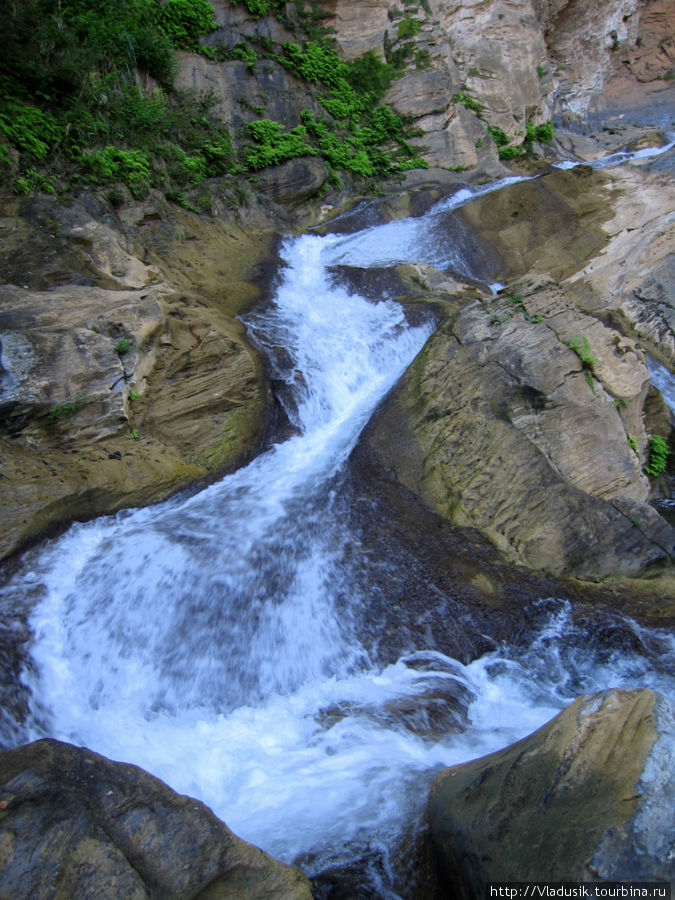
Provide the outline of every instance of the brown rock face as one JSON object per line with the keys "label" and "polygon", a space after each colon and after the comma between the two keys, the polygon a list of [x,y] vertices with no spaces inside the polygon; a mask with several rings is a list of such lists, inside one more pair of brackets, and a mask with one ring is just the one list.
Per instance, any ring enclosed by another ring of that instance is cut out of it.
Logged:
{"label": "brown rock face", "polygon": [[103,898],[192,897],[234,899],[274,897],[283,900],[311,900],[310,884],[300,871],[276,861],[262,851],[239,839],[200,802],[177,794],[160,781],[136,767],[110,761],[90,751],[51,740],[44,740],[0,754],[0,896],[5,897],[99,897]]}
{"label": "brown rock face", "polygon": [[633,691],[609,691],[580,698],[541,729],[518,743],[484,758],[444,770],[437,778],[430,797],[429,812],[432,836],[447,889],[462,898],[483,896],[488,881],[628,881],[671,880],[674,876],[671,819],[673,799],[672,763],[674,751],[672,709],[668,699],[649,690]]}
{"label": "brown rock face", "polygon": [[[522,182],[465,206],[458,214],[498,254],[491,277],[507,280],[525,272],[551,273],[514,282],[500,294],[465,304],[443,322],[364,434],[364,447],[376,469],[419,495],[429,507],[454,524],[479,528],[509,559],[534,569],[596,578],[611,574],[637,575],[658,563],[668,566],[675,550],[675,531],[649,507],[650,484],[644,473],[648,441],[644,420],[650,375],[636,341],[609,326],[608,310],[630,319],[664,356],[673,338],[663,294],[667,293],[668,225],[661,174],[634,172],[624,176],[595,176],[582,169]],[[625,264],[634,225],[640,237],[630,269]],[[652,303],[644,299],[650,290],[656,297]],[[671,426],[663,419],[666,437]],[[648,282],[649,267],[656,275]]]}
{"label": "brown rock face", "polygon": [[[675,533],[646,503],[650,486],[641,471],[641,461],[627,441],[630,433],[642,453],[647,441],[640,415],[650,378],[645,365],[629,344],[622,350],[614,342],[612,332],[589,317],[581,315],[561,288],[549,282],[526,287],[523,283],[497,299],[469,304],[436,331],[364,436],[369,450],[381,469],[419,495],[430,507],[454,524],[479,528],[510,560],[544,571],[600,577],[611,573],[635,574],[658,562],[665,563],[675,552]],[[567,343],[585,337],[597,361],[591,374]]]}
{"label": "brown rock face", "polygon": [[[1,275],[16,282],[0,287],[0,454],[3,476],[0,487],[5,522],[0,537],[0,558],[53,524],[155,501],[212,471],[238,465],[251,453],[265,426],[267,394],[259,361],[245,339],[243,326],[231,316],[254,299],[258,289],[245,279],[265,257],[270,241],[262,236],[257,240],[224,223],[174,211],[150,200],[114,218],[102,200],[90,197],[69,207],[39,197],[18,209],[16,202],[7,202],[5,223],[15,223],[3,244]],[[12,252],[13,239],[25,255],[31,247],[34,261],[23,269],[26,286],[16,286],[18,264]]]}

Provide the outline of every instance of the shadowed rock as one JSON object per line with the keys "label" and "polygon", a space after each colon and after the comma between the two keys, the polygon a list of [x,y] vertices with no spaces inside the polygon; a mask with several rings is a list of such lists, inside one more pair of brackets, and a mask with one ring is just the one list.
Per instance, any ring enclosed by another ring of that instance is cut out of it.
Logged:
{"label": "shadowed rock", "polygon": [[532,735],[503,750],[480,759],[444,770],[436,779],[431,793],[429,811],[432,837],[446,884],[462,898],[483,896],[489,881],[655,881],[675,878],[671,822],[675,788],[672,775],[674,753],[672,707],[666,698],[649,690],[609,691],[582,697]]}
{"label": "shadowed rock", "polygon": [[237,838],[203,803],[177,794],[160,781],[135,766],[112,762],[88,750],[51,740],[44,740],[0,754],[0,896],[44,898],[53,896],[117,898],[222,898],[227,900],[274,897],[283,900],[312,900],[309,882],[299,870],[278,862],[261,850]]}

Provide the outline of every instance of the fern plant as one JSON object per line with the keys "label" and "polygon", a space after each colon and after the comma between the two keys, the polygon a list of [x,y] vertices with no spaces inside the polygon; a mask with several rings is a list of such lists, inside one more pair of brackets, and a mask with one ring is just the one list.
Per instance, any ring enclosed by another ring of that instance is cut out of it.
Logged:
{"label": "fern plant", "polygon": [[656,478],[665,472],[670,450],[664,438],[658,435],[651,435],[649,443],[649,461],[644,470],[651,477]]}

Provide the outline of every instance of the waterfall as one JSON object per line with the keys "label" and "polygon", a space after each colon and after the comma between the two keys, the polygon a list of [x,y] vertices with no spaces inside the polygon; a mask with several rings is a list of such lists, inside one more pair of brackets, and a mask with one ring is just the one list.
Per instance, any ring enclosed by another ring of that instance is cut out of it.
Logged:
{"label": "waterfall", "polygon": [[32,646],[22,679],[30,694],[30,716],[23,739],[50,736],[84,745],[111,758],[139,764],[180,792],[202,799],[240,836],[313,873],[374,853],[381,862],[371,876],[381,897],[398,897],[391,853],[411,823],[419,821],[431,780],[438,768],[496,750],[539,727],[581,692],[611,686],[669,686],[675,651],[674,637],[621,620],[620,627],[633,637],[625,651],[594,648],[564,602],[542,599],[540,625],[528,647],[500,647],[467,665],[423,646],[384,666],[360,632],[354,613],[363,598],[362,560],[354,548],[345,510],[345,462],[374,410],[422,347],[434,324],[409,325],[400,306],[387,298],[373,302],[337,284],[330,270],[337,265],[378,266],[420,259],[479,278],[475,265],[444,239],[444,219],[457,206],[500,184],[459,193],[421,218],[377,226],[354,235],[307,235],[285,241],[279,286],[270,308],[249,316],[247,326],[288,388],[284,403],[295,433],[244,467],[193,496],[72,526],[62,537],[29,551],[1,594],[5,609],[31,601]]}

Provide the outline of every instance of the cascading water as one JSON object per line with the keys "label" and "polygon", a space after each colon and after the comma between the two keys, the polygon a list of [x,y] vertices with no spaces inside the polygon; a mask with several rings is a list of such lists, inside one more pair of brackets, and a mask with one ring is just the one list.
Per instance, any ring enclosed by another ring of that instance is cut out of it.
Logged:
{"label": "cascading water", "polygon": [[440,767],[492,751],[532,731],[583,691],[611,686],[648,685],[667,689],[675,651],[674,638],[622,621],[618,627],[632,638],[620,653],[594,649],[564,603],[542,600],[541,625],[529,648],[500,648],[466,666],[422,645],[393,664],[380,665],[352,615],[362,599],[361,560],[343,513],[344,464],[373,410],[422,346],[433,325],[408,326],[401,308],[388,300],[373,303],[334,284],[327,267],[341,265],[376,266],[421,259],[477,277],[469,262],[443,241],[442,217],[472,196],[461,192],[421,219],[379,226],[351,236],[305,236],[287,242],[282,253],[286,263],[272,308],[250,318],[249,327],[289,387],[288,415],[297,432],[237,472],[191,497],[74,526],[62,537],[26,554],[21,568],[2,590],[5,609],[33,603],[31,658],[24,671],[30,713],[20,740],[48,735],[87,746],[111,758],[139,764],[181,792],[203,799],[235,832],[286,861],[303,863],[310,873],[365,857],[378,860],[367,874],[378,897],[396,897],[392,855],[405,828],[420,819],[429,784]]}

